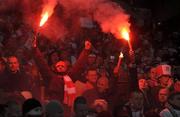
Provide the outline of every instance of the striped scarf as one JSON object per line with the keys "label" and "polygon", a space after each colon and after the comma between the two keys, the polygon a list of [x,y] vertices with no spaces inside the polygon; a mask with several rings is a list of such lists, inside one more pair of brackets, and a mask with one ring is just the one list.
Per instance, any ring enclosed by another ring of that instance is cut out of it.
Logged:
{"label": "striped scarf", "polygon": [[73,103],[76,97],[76,89],[74,84],[71,79],[68,75],[66,75],[63,77],[65,85],[64,86],[64,104],[66,104],[70,107],[74,106],[73,105]]}

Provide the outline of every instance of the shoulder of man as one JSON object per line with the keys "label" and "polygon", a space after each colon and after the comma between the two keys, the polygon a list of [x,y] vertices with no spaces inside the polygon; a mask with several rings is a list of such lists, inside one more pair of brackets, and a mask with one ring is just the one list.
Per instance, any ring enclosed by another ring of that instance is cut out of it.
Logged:
{"label": "shoulder of man", "polygon": [[159,115],[161,116],[159,117],[173,117],[170,111],[168,110],[170,109],[165,108],[165,109],[161,111]]}

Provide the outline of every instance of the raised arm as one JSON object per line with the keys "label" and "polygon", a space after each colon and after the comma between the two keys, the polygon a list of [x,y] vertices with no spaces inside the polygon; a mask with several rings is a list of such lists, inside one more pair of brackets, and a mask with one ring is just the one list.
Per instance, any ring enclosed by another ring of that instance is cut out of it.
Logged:
{"label": "raised arm", "polygon": [[85,47],[82,51],[78,59],[74,65],[73,66],[70,72],[69,73],[69,74],[73,81],[80,80],[81,80],[81,77],[79,76],[83,71],[87,62],[88,56],[90,52],[92,46],[90,42],[89,41],[85,41]]}
{"label": "raised arm", "polygon": [[45,83],[45,85],[49,85],[48,84],[53,77],[54,77],[54,73],[53,72],[48,65],[46,60],[45,59],[43,55],[40,51],[38,47],[36,46],[36,42],[34,42],[33,45],[33,49],[32,53],[36,64],[37,65],[40,72]]}

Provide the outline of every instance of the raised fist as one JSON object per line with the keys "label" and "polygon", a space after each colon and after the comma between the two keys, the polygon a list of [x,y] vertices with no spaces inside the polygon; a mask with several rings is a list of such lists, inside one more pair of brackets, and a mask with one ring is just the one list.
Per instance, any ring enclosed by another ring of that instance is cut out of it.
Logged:
{"label": "raised fist", "polygon": [[85,41],[85,48],[86,50],[90,50],[92,46],[91,42],[89,41]]}

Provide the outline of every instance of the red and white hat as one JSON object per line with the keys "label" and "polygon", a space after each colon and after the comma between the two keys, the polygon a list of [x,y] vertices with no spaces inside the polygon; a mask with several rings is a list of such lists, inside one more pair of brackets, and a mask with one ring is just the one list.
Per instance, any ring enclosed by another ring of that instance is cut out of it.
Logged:
{"label": "red and white hat", "polygon": [[164,75],[171,76],[171,66],[169,65],[158,65],[156,68],[157,78],[158,78]]}

